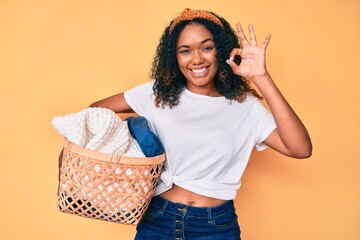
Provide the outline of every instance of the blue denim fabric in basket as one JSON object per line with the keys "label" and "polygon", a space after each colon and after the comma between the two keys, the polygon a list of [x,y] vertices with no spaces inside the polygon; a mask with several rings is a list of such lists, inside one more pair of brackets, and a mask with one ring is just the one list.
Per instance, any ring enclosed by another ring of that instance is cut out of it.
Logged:
{"label": "blue denim fabric in basket", "polygon": [[136,140],[146,157],[152,157],[160,155],[164,152],[164,148],[162,144],[156,134],[152,132],[148,126],[148,122],[146,118],[141,116],[137,117],[129,117],[125,119],[127,122],[129,130],[132,135]]}

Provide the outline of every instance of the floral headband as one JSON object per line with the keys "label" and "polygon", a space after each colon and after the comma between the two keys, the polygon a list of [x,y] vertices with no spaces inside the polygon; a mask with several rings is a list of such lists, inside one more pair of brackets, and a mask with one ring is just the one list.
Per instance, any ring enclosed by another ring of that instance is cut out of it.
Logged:
{"label": "floral headband", "polygon": [[171,24],[170,28],[170,32],[173,30],[176,25],[183,21],[192,20],[196,18],[199,18],[206,19],[222,27],[223,29],[223,25],[219,18],[217,17],[213,14],[207,11],[199,10],[192,10],[188,8],[186,8],[180,15],[175,18]]}

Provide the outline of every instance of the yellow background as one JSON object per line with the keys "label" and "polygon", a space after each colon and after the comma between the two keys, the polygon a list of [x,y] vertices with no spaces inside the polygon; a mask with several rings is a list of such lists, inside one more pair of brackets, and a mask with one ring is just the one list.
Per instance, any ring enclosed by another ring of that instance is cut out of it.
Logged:
{"label": "yellow background", "polygon": [[125,90],[149,79],[149,70],[160,35],[171,19],[186,7],[211,10],[226,18],[233,26],[238,20],[245,24],[254,23],[259,42],[270,32],[272,37],[268,50],[268,67],[277,84],[306,125],[312,137],[314,147],[313,156],[306,160],[289,159],[271,150],[254,154],[243,178],[243,184],[236,199],[237,212],[242,229],[242,237],[246,240],[319,240],[355,240],[360,239],[360,159],[359,128],[360,118],[358,93],[360,86],[360,4],[358,0],[302,0],[222,1],[208,0],[174,1],[164,0],[140,1],[38,0],[0,0],[0,7],[0,114],[1,151],[0,160],[0,239],[8,240],[19,239],[97,239],[133,239],[135,227],[77,217],[57,212],[57,159],[63,139],[50,124],[54,116],[80,111],[94,101]]}

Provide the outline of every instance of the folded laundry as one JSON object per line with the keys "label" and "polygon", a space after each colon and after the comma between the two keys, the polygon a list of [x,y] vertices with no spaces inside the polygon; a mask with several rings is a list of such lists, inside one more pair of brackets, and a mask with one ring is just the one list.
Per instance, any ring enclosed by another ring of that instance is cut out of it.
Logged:
{"label": "folded laundry", "polygon": [[104,153],[118,155],[134,157],[145,157],[145,156],[137,142],[130,134],[127,123],[119,118],[114,112],[109,109],[97,107],[90,107],[77,113],[73,113],[63,116],[54,117],[52,123],[56,130],[69,140],[70,142],[88,149]]}
{"label": "folded laundry", "polygon": [[129,117],[125,119],[127,121],[128,127],[132,135],[136,140],[145,156],[147,157],[151,157],[155,156],[160,155],[164,152],[164,148],[162,144],[159,139],[154,132],[152,132],[148,126],[148,122],[146,118],[142,116],[137,116],[139,117]]}

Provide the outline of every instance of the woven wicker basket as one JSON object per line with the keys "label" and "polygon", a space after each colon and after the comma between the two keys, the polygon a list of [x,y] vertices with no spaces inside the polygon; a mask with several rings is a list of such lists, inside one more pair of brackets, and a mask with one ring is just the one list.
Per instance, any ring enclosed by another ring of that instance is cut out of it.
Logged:
{"label": "woven wicker basket", "polygon": [[83,148],[72,143],[65,139],[59,176],[58,205],[60,211],[84,217],[126,224],[137,225],[146,211],[153,195],[157,181],[160,175],[165,158],[165,154],[150,158],[137,158],[111,155],[97,152]]}

